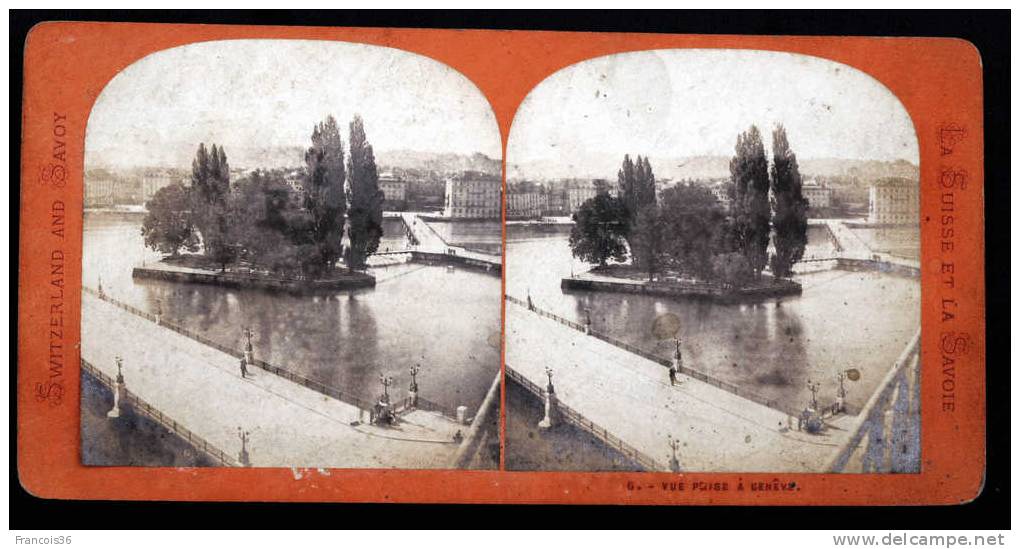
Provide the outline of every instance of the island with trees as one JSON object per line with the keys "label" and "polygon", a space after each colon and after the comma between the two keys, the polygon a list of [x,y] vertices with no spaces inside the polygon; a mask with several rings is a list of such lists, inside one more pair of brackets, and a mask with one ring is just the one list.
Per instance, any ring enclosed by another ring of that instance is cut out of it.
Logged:
{"label": "island with trees", "polygon": [[596,265],[589,272],[563,279],[563,289],[646,293],[662,295],[703,297],[723,301],[739,301],[800,294],[801,286],[791,279],[793,265],[802,258],[807,241],[807,201],[802,194],[802,182],[794,152],[790,148],[785,129],[779,124],[772,133],[772,161],[770,166],[760,131],[754,125],[738,136],[730,165],[731,179],[728,212],[710,189],[683,181],[658,193],[652,166],[647,158],[624,156],[615,191],[605,184],[576,212],[569,242],[574,257]]}
{"label": "island with trees", "polygon": [[159,263],[134,268],[134,277],[295,291],[343,289],[374,286],[375,278],[366,272],[368,257],[376,251],[383,233],[382,218],[383,193],[379,188],[373,148],[367,139],[361,117],[356,115],[350,123],[346,154],[338,125],[332,115],[314,126],[304,158],[304,169],[295,175],[279,170],[253,170],[232,183],[226,152],[222,146],[200,144],[192,164],[190,185],[175,183],[158,190],[146,205],[148,212],[140,229],[146,246],[165,254]]}

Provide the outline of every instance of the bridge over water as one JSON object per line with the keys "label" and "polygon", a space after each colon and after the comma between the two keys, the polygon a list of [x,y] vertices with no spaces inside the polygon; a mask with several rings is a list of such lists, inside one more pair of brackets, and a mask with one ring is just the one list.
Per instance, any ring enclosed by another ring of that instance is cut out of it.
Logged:
{"label": "bridge over water", "polygon": [[916,277],[920,277],[920,262],[890,254],[876,253],[862,238],[846,225],[845,220],[835,219],[808,219],[809,226],[820,227],[825,229],[833,246],[832,252],[803,257],[793,269],[800,273],[820,268],[824,269],[828,265],[850,270],[873,270],[896,273]]}
{"label": "bridge over water", "polygon": [[[246,464],[262,467],[375,468],[449,468],[469,464],[480,447],[482,421],[494,412],[499,378],[495,379],[481,410],[471,422],[422,398],[415,406],[406,398],[392,398],[399,419],[393,427],[372,424],[372,400],[346,393],[261,362],[250,368],[248,377],[241,378],[238,352],[219,347],[180,327],[171,326],[150,315],[114,301],[89,289],[82,293],[82,332],[81,355],[85,371],[113,387],[121,374],[129,397],[123,404],[133,406],[227,466]],[[244,445],[247,459],[242,459],[239,429],[250,433]],[[123,359],[120,370],[116,357]]]}
{"label": "bridge over water", "polygon": [[399,217],[405,229],[411,237],[413,244],[408,249],[378,252],[372,255],[372,261],[378,264],[386,263],[388,257],[406,257],[411,261],[435,264],[460,265],[499,275],[502,269],[502,258],[498,255],[485,253],[450,244],[423,218],[413,212],[387,212],[388,217]]}
{"label": "bridge over water", "polygon": [[507,302],[507,377],[542,397],[547,383],[546,368],[550,368],[556,396],[568,411],[562,416],[650,469],[666,469],[671,457],[670,438],[682,441],[677,457],[682,470],[702,471],[789,472],[822,470],[834,453],[848,441],[850,416],[838,415],[829,420],[831,428],[819,436],[797,430],[795,416],[726,389],[691,371],[680,375],[678,386],[671,385],[664,365],[562,322],[548,314],[541,314],[512,299]]}
{"label": "bridge over water", "polygon": [[816,435],[798,428],[797,409],[759,398],[691,369],[681,370],[678,385],[671,385],[663,362],[606,336],[585,333],[581,326],[507,296],[507,377],[543,400],[551,371],[557,409],[556,417],[588,432],[649,470],[668,470],[672,452],[670,440],[680,441],[676,455],[681,471],[781,472],[910,471],[917,467],[919,452],[918,332],[860,414],[822,412],[826,428]]}

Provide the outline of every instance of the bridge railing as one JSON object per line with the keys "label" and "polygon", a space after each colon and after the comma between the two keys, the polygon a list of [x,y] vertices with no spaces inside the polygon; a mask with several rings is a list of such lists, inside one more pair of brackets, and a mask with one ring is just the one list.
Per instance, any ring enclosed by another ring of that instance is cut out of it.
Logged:
{"label": "bridge railing", "polygon": [[[849,472],[859,466],[859,472],[919,472],[920,465],[920,330],[918,330],[849,428],[850,434],[846,444],[837,450],[831,458],[827,468],[828,473]],[[861,457],[860,464],[850,462],[856,457]]]}
{"label": "bridge railing", "polygon": [[401,214],[396,217],[400,219],[405,230],[405,234],[410,241],[413,246],[416,246],[420,244],[419,240],[415,234],[412,228],[403,214]]}
{"label": "bridge railing", "polygon": [[412,261],[432,265],[447,265],[453,263],[479,269],[491,274],[497,275],[501,272],[502,266],[498,261],[494,260],[484,259],[463,255],[443,253],[418,251],[411,252],[412,257]]}
{"label": "bridge railing", "polygon": [[[164,414],[131,391],[125,387],[125,404],[132,406],[137,411],[145,415],[187,442],[195,449],[202,452],[221,465],[233,467],[240,465],[235,459],[206,440],[180,424],[174,419]],[[80,360],[82,369],[112,390],[116,391],[116,381],[83,358]]]}
{"label": "bridge railing", "polygon": [[[605,428],[591,420],[561,401],[557,401],[556,407],[561,416],[575,426],[585,431],[639,465],[647,471],[665,471],[669,468],[652,458],[611,433]],[[540,398],[544,398],[544,389],[530,380],[507,364],[505,369],[507,378],[511,379],[533,394]]]}
{"label": "bridge railing", "polygon": [[[355,406],[364,411],[372,411],[375,401],[360,397],[353,391],[338,387],[325,384],[302,375],[258,359],[254,359],[253,364],[261,369],[330,397]],[[135,315],[159,324],[159,325],[233,357],[240,359],[244,357],[243,350],[230,347],[212,340],[196,332],[169,322],[164,319],[157,319],[156,315],[147,312],[117,300],[88,287],[82,287],[83,291]]]}
{"label": "bridge railing", "polygon": [[426,229],[433,233],[443,244],[445,246],[449,247],[449,245],[445,238],[433,227],[427,222],[420,217],[416,217],[418,220],[418,224],[425,225]]}
{"label": "bridge railing", "polygon": [[450,407],[435,402],[420,396],[415,399],[416,403],[412,406],[412,398],[409,396],[394,401],[391,406],[394,413],[398,415],[415,410],[438,413],[450,419],[456,421],[457,417],[456,410]]}
{"label": "bridge railing", "polygon": [[[775,399],[771,399],[739,387],[734,384],[714,377],[688,366],[681,366],[680,373],[757,403],[787,415],[795,417],[801,413]],[[590,335],[629,352],[668,368],[672,365],[671,359],[659,356],[653,353],[605,334],[590,330]],[[533,305],[529,306],[527,302],[506,294],[506,299],[510,302],[529,309],[536,314],[553,320],[579,331],[584,332],[583,325],[541,309]]]}

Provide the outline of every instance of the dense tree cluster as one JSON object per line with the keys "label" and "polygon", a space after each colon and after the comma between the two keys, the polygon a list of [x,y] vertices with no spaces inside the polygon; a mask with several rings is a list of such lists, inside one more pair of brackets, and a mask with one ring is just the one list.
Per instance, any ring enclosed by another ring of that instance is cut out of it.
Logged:
{"label": "dense tree cluster", "polygon": [[143,221],[142,232],[146,246],[165,254],[177,256],[182,248],[190,252],[198,251],[199,243],[193,219],[190,213],[190,200],[188,188],[178,182],[157,191],[148,204],[149,213]]}
{"label": "dense tree cluster", "polygon": [[604,266],[609,259],[621,262],[629,257],[632,265],[647,273],[651,281],[656,274],[668,271],[703,280],[717,280],[736,285],[747,283],[759,277],[768,264],[776,277],[789,277],[793,265],[802,257],[806,244],[807,202],[802,195],[802,183],[796,158],[789,146],[785,130],[780,124],[773,133],[773,159],[770,167],[759,130],[754,126],[739,135],[731,163],[730,212],[726,211],[710,189],[690,182],[681,182],[663,191],[657,201],[653,171],[647,158],[625,156],[618,177],[617,196],[611,196],[606,186],[600,186],[595,197],[583,204],[576,215],[570,243],[574,256]]}
{"label": "dense tree cluster", "polygon": [[607,260],[624,261],[627,256],[626,238],[627,234],[627,211],[625,205],[615,197],[611,196],[606,190],[602,190],[582,205],[574,216],[575,222],[568,240],[574,256],[591,263],[605,265]]}
{"label": "dense tree cluster", "polygon": [[225,270],[228,265],[240,262],[276,273],[321,276],[334,270],[339,260],[344,257],[349,269],[363,269],[368,256],[376,250],[382,234],[382,212],[383,194],[378,187],[378,177],[372,148],[366,137],[362,120],[357,115],[350,125],[349,152],[346,156],[337,121],[331,115],[313,128],[310,146],[304,155],[305,168],[294,184],[282,170],[255,170],[231,184],[229,167],[224,147],[199,145],[192,167],[191,186],[175,184],[159,190],[147,205],[148,213],[141,228],[146,245],[163,253],[175,256],[182,250],[194,252],[201,248],[205,256]]}

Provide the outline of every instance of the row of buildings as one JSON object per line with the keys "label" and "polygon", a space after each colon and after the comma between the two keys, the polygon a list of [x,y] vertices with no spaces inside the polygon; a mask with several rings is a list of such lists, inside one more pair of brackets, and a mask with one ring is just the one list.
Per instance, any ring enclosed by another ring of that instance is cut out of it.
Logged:
{"label": "row of buildings", "polygon": [[[507,196],[507,219],[531,219],[546,216],[569,216],[576,212],[584,202],[595,196],[599,189],[605,189],[614,195],[617,187],[601,179],[589,180],[564,180],[550,187],[528,182],[516,182],[509,185]],[[919,186],[916,181],[905,179],[886,179],[868,187],[867,217],[870,224],[889,225],[916,223],[919,216]],[[848,204],[848,200],[841,195],[841,190],[813,179],[809,179],[802,186],[802,195],[807,201],[811,212],[816,215],[831,215],[840,204]],[[732,206],[731,183],[727,178],[703,183],[713,194],[723,208],[728,211]],[[657,196],[677,183],[666,178],[656,181]]]}
{"label": "row of buildings", "polygon": [[[380,173],[377,181],[379,189],[384,193],[384,210],[397,211],[406,210],[408,203],[408,182],[396,176],[391,172]],[[299,204],[304,194],[305,173],[303,169],[292,169],[285,172],[284,179],[291,190],[291,195],[295,204]]]}
{"label": "row of buildings", "polygon": [[[84,196],[84,205],[88,208],[99,208],[123,205],[143,205],[153,198],[157,191],[175,183],[190,185],[190,176],[180,171],[169,169],[148,170],[141,173],[118,174],[105,169],[89,170],[85,175]],[[385,198],[384,208],[396,210],[406,209],[408,182],[397,178],[390,173],[384,173],[379,176],[379,188],[384,192]],[[304,170],[293,169],[283,172],[283,178],[290,188],[297,202],[303,191]],[[243,170],[232,170],[231,179],[237,181],[248,173]]]}
{"label": "row of buildings", "polygon": [[[127,205],[144,205],[161,189],[175,183],[190,185],[190,175],[182,171],[169,169],[157,169],[141,171],[118,172],[102,169],[94,169],[85,173],[84,204],[86,208],[100,208]],[[500,219],[502,212],[502,186],[500,177],[478,172],[464,172],[447,178],[442,211],[445,216],[455,218]],[[384,210],[406,210],[410,205],[409,180],[388,171],[379,174],[378,185],[384,196]],[[302,169],[296,168],[283,171],[280,175],[290,188],[295,203],[299,203],[304,190],[305,175]],[[231,181],[239,181],[249,171],[232,169]]]}
{"label": "row of buildings", "polygon": [[560,181],[555,187],[547,187],[528,182],[518,182],[510,186],[507,195],[507,218],[512,219],[525,219],[546,216],[570,216],[579,209],[581,205],[595,196],[600,189],[604,189],[614,196],[617,191],[615,185],[609,185],[608,181],[600,179],[590,180],[574,180]]}
{"label": "row of buildings", "polygon": [[126,205],[143,205],[153,197],[157,191],[174,183],[180,182],[186,184],[191,180],[181,172],[168,169],[146,170],[140,173],[119,174],[103,169],[96,169],[86,171],[83,198],[85,208],[99,208]]}
{"label": "row of buildings", "polygon": [[[570,216],[602,188],[613,194],[617,187],[602,179],[586,180],[562,180],[552,187],[528,182],[516,182],[510,185],[506,198],[507,215],[508,219],[531,219],[546,216]],[[178,182],[188,184],[190,179],[184,172],[167,169],[145,171],[133,176],[120,176],[105,170],[87,171],[84,198],[85,207],[93,208],[146,203],[162,188]],[[456,219],[499,219],[502,214],[502,184],[499,176],[478,172],[464,172],[446,179],[442,213],[446,217]],[[913,224],[919,218],[919,187],[916,181],[901,179],[889,179],[871,185],[868,191],[868,223],[879,225]],[[409,204],[409,181],[390,172],[379,174],[378,184],[385,197],[384,210],[405,210]],[[803,185],[802,192],[813,211],[824,212],[833,207],[836,189],[809,179]],[[730,209],[731,203],[729,180],[717,180],[706,184],[724,209]],[[296,200],[303,191],[303,171],[296,169],[285,172],[284,179],[292,189]],[[668,180],[659,180],[657,184],[657,193],[676,184]],[[245,174],[239,170],[231,179],[235,180]]]}

